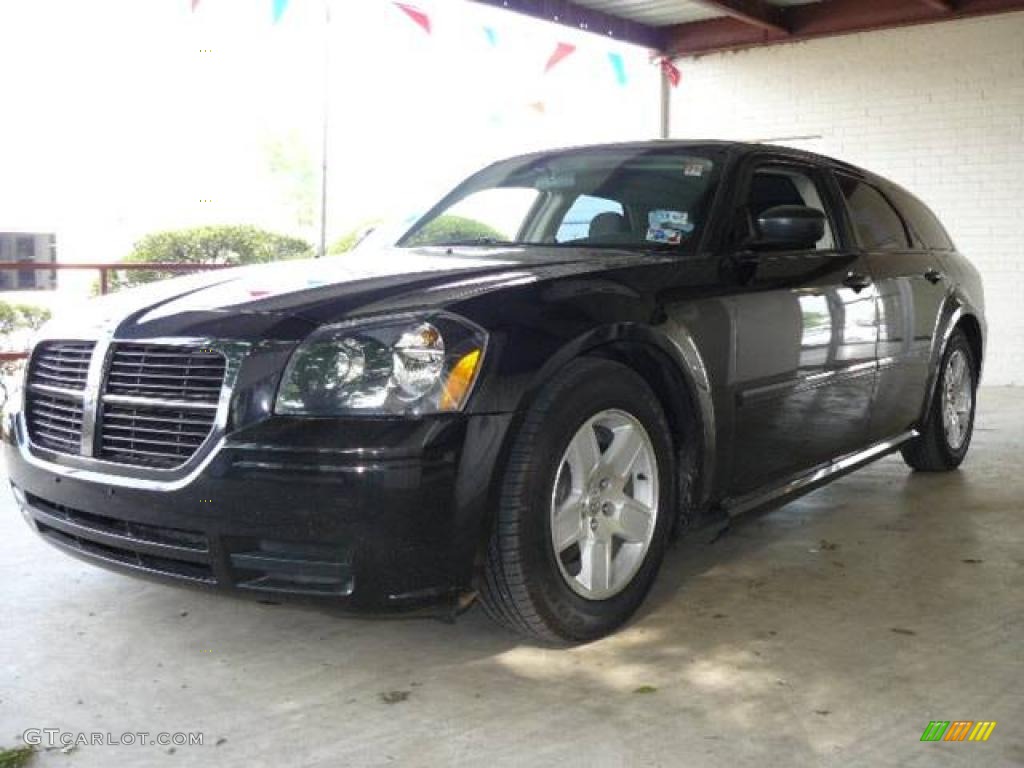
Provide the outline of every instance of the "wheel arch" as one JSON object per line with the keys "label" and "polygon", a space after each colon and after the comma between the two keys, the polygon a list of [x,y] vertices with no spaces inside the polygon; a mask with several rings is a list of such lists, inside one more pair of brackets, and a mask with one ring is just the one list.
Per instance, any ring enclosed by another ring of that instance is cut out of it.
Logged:
{"label": "wheel arch", "polygon": [[976,315],[969,313],[964,313],[954,327],[963,330],[973,353],[977,379],[980,380],[983,365],[984,349],[984,339],[981,325]]}
{"label": "wheel arch", "polygon": [[713,485],[716,448],[715,414],[708,374],[703,357],[689,332],[678,324],[664,329],[640,323],[619,323],[595,329],[563,345],[534,375],[519,401],[499,461],[504,463],[523,417],[544,388],[558,373],[573,361],[582,357],[599,357],[621,363],[638,373],[653,390],[668,419],[677,461],[678,517],[684,523],[691,519],[691,514],[705,507]]}
{"label": "wheel arch", "polygon": [[938,330],[935,336],[937,342],[933,346],[925,400],[920,419],[923,423],[932,407],[937,389],[942,358],[953,334],[958,330],[963,331],[971,348],[974,358],[976,378],[980,381],[983,364],[985,345],[984,324],[978,313],[960,295],[952,294],[944,305],[939,317]]}

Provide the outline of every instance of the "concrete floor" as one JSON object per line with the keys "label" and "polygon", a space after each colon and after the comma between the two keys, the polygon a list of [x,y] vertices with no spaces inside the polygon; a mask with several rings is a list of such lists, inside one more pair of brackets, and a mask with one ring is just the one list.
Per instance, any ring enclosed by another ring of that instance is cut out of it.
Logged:
{"label": "concrete floor", "polygon": [[[453,627],[432,621],[345,620],[311,610],[261,605],[141,582],[89,567],[54,551],[29,532],[6,492],[0,494],[2,621],[0,625],[0,746],[15,746],[23,729],[53,727],[68,731],[203,731],[202,747],[84,746],[67,755],[54,751],[37,755],[41,766],[179,765],[624,766],[863,766],[1024,765],[1024,389],[983,390],[974,447],[963,470],[944,476],[911,475],[896,455],[772,513],[749,519],[713,544],[705,531],[675,547],[645,608],[631,625],[608,640],[565,652],[532,647],[495,627],[475,607]],[[920,743],[929,720],[996,720],[998,724],[988,743]]]}

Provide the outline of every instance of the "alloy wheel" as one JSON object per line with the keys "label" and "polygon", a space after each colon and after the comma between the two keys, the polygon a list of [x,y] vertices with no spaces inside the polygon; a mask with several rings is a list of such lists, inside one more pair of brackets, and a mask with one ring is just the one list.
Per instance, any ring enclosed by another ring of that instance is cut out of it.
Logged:
{"label": "alloy wheel", "polygon": [[607,600],[627,587],[643,563],[656,529],[658,510],[658,469],[654,447],[645,429],[636,418],[623,410],[609,409],[595,414],[580,427],[570,442],[560,462],[551,496],[551,539],[559,569],[568,586],[581,597],[592,600]]}
{"label": "alloy wheel", "polygon": [[943,427],[947,443],[953,451],[959,450],[968,436],[974,397],[972,379],[969,369],[969,363],[963,350],[956,348],[948,358],[943,377],[942,404]]}

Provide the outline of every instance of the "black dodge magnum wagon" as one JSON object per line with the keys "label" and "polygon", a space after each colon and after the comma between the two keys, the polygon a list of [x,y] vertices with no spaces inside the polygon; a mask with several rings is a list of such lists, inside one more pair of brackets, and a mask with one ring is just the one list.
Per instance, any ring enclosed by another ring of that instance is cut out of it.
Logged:
{"label": "black dodge magnum wagon", "polygon": [[22,393],[4,419],[4,445],[12,488],[28,522],[52,545],[90,562],[136,574],[259,596],[320,600],[359,610],[463,607],[475,593],[495,620],[546,641],[587,641],[626,622],[649,590],[671,536],[693,523],[781,502],[897,449],[914,470],[947,471],[961,464],[970,442],[986,334],[980,278],[927,207],[903,188],[845,163],[788,149],[712,142],[653,142],[543,152],[499,162],[470,177],[411,226],[393,248],[307,262],[288,262],[175,279],[93,300],[88,311],[51,322],[33,348]]}

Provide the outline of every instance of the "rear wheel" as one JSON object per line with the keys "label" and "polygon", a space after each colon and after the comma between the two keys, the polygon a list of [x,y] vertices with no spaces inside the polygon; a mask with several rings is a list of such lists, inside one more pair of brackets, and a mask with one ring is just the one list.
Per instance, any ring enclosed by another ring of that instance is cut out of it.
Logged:
{"label": "rear wheel", "polygon": [[489,544],[482,598],[489,615],[512,629],[548,642],[581,642],[603,636],[625,622],[642,602],[660,565],[673,511],[674,487],[671,442],[667,423],[657,398],[641,377],[625,366],[599,359],[581,359],[569,365],[541,394],[519,429],[506,467],[497,519]]}
{"label": "rear wheel", "polygon": [[957,330],[952,335],[943,356],[936,392],[927,418],[921,429],[921,434],[902,449],[902,455],[909,466],[920,471],[947,471],[957,468],[965,457],[972,437],[976,406],[977,368],[972,349],[963,331]]}

